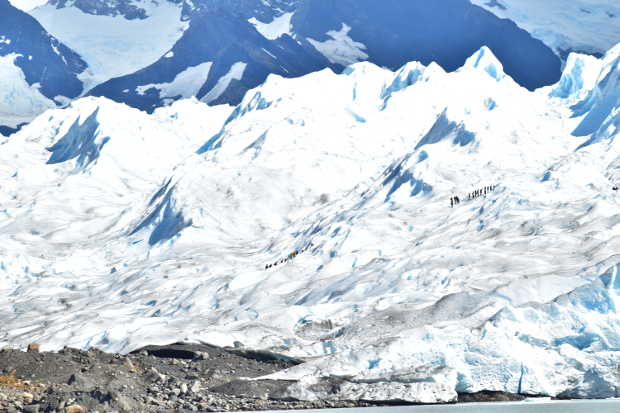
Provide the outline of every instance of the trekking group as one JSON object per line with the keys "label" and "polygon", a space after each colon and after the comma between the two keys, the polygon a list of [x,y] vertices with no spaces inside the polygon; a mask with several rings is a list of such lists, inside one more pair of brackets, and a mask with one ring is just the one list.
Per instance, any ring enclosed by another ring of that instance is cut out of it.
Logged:
{"label": "trekking group", "polygon": [[[494,190],[497,186],[498,185],[490,185],[484,187],[480,189],[475,190],[468,194],[467,199],[468,200],[472,200],[476,198],[481,196],[485,196],[490,192]],[[454,207],[454,206],[459,204],[460,203],[460,199],[458,196],[454,196],[450,198],[450,207]]]}

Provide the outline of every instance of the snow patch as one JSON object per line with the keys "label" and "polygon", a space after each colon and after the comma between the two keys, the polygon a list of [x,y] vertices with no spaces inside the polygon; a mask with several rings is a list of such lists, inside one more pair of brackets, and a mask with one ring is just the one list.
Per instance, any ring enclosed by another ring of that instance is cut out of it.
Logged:
{"label": "snow patch", "polygon": [[237,62],[232,65],[227,74],[223,76],[218,80],[216,84],[205,96],[200,99],[202,102],[209,103],[213,102],[223,94],[229,86],[233,80],[241,80],[245,71],[247,64],[243,62]]}
{"label": "snow patch", "polygon": [[200,89],[207,81],[212,64],[212,62],[206,62],[199,65],[188,68],[177,75],[173,81],[169,83],[151,84],[140,86],[136,88],[136,92],[141,95],[151,89],[158,89],[160,98],[189,98],[196,95]]}
{"label": "snow patch", "polygon": [[367,49],[363,43],[355,42],[348,34],[352,28],[344,23],[339,31],[331,30],[326,33],[333,39],[320,42],[310,38],[306,39],[333,64],[339,64],[345,66],[367,59],[369,57],[363,50]]}
{"label": "snow patch", "polygon": [[276,17],[269,23],[264,23],[253,17],[248,20],[256,29],[260,33],[266,38],[270,40],[275,40],[284,35],[292,36],[292,29],[291,20],[294,14],[293,12],[288,12]]}

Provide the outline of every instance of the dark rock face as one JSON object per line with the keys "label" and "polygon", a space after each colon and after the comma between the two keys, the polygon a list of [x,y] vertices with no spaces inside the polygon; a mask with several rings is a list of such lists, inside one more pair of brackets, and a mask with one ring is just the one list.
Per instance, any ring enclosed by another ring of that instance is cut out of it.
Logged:
{"label": "dark rock face", "polygon": [[[145,19],[147,16],[146,11],[138,5],[134,4],[131,0],[50,0],[48,4],[61,8],[73,6],[88,14],[99,15],[116,16],[120,15],[130,20],[137,19]],[[179,5],[183,0],[165,0]]]}
{"label": "dark rock face", "polygon": [[70,98],[75,98],[83,91],[83,84],[76,76],[84,71],[87,66],[80,56],[53,37],[49,35],[41,25],[31,16],[15,8],[6,0],[0,0],[0,52],[0,56],[11,54],[19,55],[14,62],[23,72],[28,85],[40,84],[40,93],[53,100],[56,96],[64,96]]}
{"label": "dark rock face", "polygon": [[19,130],[19,128],[13,128],[6,126],[0,125],[0,135],[6,136],[10,136],[11,135]]}
{"label": "dark rock face", "polygon": [[133,74],[111,80],[93,89],[90,94],[96,96],[104,96],[150,112],[163,104],[164,100],[157,89],[149,89],[140,94],[137,90],[138,86],[151,84],[170,83],[180,73],[190,67],[194,67],[206,62],[213,62],[207,80],[195,96],[200,99],[213,89],[221,77],[227,74],[235,63],[242,62],[247,64],[240,80],[232,80],[225,92],[207,103],[214,104],[239,103],[246,91],[262,83],[271,72],[282,76],[295,77],[319,70],[329,65],[328,61],[313,48],[305,47],[286,35],[276,40],[271,41],[262,36],[242,15],[223,9],[207,9],[195,13],[191,20],[190,27],[172,49],[172,57],[165,57],[151,65]]}
{"label": "dark rock face", "polygon": [[[196,0],[191,3],[184,3],[184,19],[190,21],[190,27],[172,49],[172,57],[164,57],[136,73],[108,81],[92,90],[91,95],[105,96],[144,110],[151,111],[175,98],[162,96],[156,87],[138,93],[139,86],[172,82],[177,75],[187,69],[206,62],[213,62],[208,78],[195,97],[202,99],[238,61],[246,64],[242,79],[232,81],[223,93],[213,100],[205,99],[210,104],[238,104],[246,91],[261,84],[270,73],[288,77],[296,77],[328,67],[337,72],[344,70],[343,64],[331,62],[313,46],[309,40],[323,42],[331,39],[327,32],[339,32],[345,25],[351,28],[348,35],[356,42],[362,43],[366,48],[361,51],[375,64],[395,70],[410,61],[420,61],[425,64],[435,61],[448,71],[457,70],[477,49],[487,45],[504,65],[505,71],[523,86],[532,89],[557,82],[561,73],[561,61],[550,49],[508,20],[503,20],[465,0],[447,0],[443,2],[388,0],[380,2],[372,0],[276,0],[266,3],[259,0],[224,0],[216,1]],[[285,12],[295,12],[292,21],[292,37],[286,34],[274,40],[265,39],[247,19],[255,18],[263,22],[270,22]]]}
{"label": "dark rock face", "polygon": [[368,47],[365,51],[371,62],[395,70],[410,61],[419,61],[426,65],[434,60],[447,71],[457,70],[472,54],[483,46],[488,46],[503,64],[506,73],[530,90],[557,82],[561,74],[561,61],[548,47],[508,20],[501,19],[466,0],[446,0],[442,2],[388,0],[380,2],[369,0],[327,0],[319,2],[304,1],[293,18],[293,24],[297,35],[323,41],[328,39],[325,33],[331,30],[339,30],[343,22],[352,28],[348,36]]}

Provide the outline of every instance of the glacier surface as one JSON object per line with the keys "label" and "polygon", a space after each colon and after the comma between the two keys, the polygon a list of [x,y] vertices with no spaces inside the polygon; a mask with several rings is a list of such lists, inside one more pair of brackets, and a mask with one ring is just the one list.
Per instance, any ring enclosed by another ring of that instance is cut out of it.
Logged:
{"label": "glacier surface", "polygon": [[[19,132],[0,141],[0,346],[39,342],[46,351],[69,346],[127,352],[144,345],[186,340],[269,349],[309,361],[269,377],[294,381],[289,395],[300,398],[350,398],[433,403],[454,400],[457,393],[490,390],[539,395],[606,398],[620,396],[620,296],[620,194],[612,188],[620,183],[620,101],[617,94],[620,77],[620,45],[600,59],[573,54],[559,84],[531,92],[511,80],[488,48],[479,49],[458,71],[447,73],[435,64],[410,63],[395,72],[365,62],[352,64],[340,76],[327,69],[292,80],[271,74],[263,85],[249,91],[238,106],[208,106],[194,99],[179,101],[150,115],[103,98],[82,98],[67,108],[47,111]],[[456,196],[462,201],[451,209],[450,198]],[[586,122],[588,134],[575,133]]]}
{"label": "glacier surface", "polygon": [[602,54],[615,45],[620,37],[620,4],[615,0],[573,0],[569,1],[559,0],[470,0],[472,4],[485,8],[499,17],[510,19],[537,38],[544,42],[559,54],[563,55],[570,51],[578,51],[586,53]]}
{"label": "glacier surface", "polygon": [[162,2],[142,2],[139,6],[145,10],[147,18],[130,20],[121,15],[117,16],[88,14],[74,6],[59,8],[46,3],[28,12],[39,21],[47,31],[62,41],[81,56],[88,64],[88,69],[79,76],[85,85],[85,92],[110,79],[133,73],[155,62],[173,47],[188,27],[188,23],[181,20],[182,6],[165,1]]}

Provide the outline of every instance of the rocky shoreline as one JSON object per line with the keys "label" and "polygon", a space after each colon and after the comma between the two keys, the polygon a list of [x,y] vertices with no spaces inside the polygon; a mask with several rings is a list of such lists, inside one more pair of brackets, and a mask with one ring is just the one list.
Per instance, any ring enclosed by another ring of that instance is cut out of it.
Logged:
{"label": "rocky shoreline", "polygon": [[[85,351],[69,348],[63,349],[56,353],[39,351],[37,345],[30,345],[27,352],[9,348],[0,349],[0,412],[52,413],[113,412],[167,412],[268,410],[285,409],[307,409],[405,404],[396,402],[338,401],[330,400],[308,401],[293,400],[285,394],[290,382],[267,380],[245,380],[275,372],[303,362],[271,353],[234,348],[222,348],[206,344],[193,344],[177,343],[165,346],[148,346],[126,355],[104,353],[96,349]],[[459,401],[521,400],[526,396],[486,392],[475,395],[460,395]]]}
{"label": "rocky shoreline", "polygon": [[299,360],[283,359],[271,353],[217,347],[204,344],[178,344],[164,346],[149,346],[126,355],[104,353],[96,349],[85,351],[68,348],[55,352],[38,352],[38,347],[31,345],[28,352],[7,348],[0,350],[0,412],[58,413],[105,412],[173,412],[293,409],[370,406],[369,403],[354,401],[298,401],[287,399],[283,392],[290,383],[271,381],[248,381],[242,379],[261,376],[299,364]]}

